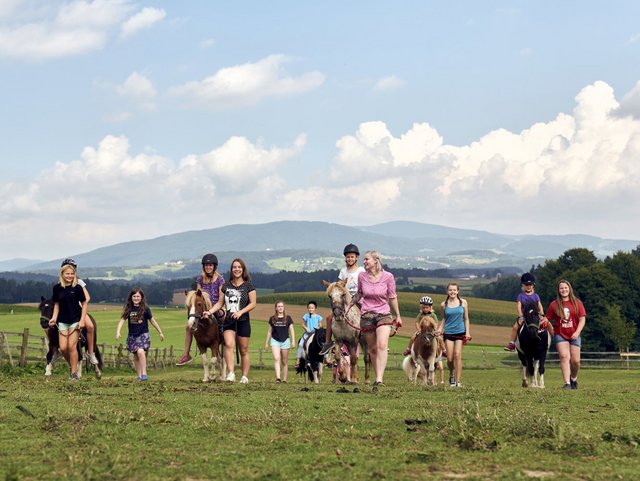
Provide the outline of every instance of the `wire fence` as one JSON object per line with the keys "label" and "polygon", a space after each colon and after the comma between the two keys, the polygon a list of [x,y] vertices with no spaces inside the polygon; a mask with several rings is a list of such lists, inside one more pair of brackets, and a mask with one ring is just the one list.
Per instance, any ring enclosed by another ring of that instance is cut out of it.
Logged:
{"label": "wire fence", "polygon": [[[0,366],[23,367],[34,364],[45,364],[49,347],[47,337],[30,334],[26,327],[22,333],[8,332],[0,332]],[[497,348],[467,349],[463,351],[463,361],[466,369],[494,369],[502,367],[517,367],[520,363],[517,354]],[[581,367],[599,369],[640,369],[640,352],[605,352],[581,351]],[[98,347],[101,353],[104,367],[113,368],[133,367],[133,356],[122,343],[118,345],[99,343]],[[175,350],[173,345],[161,348],[151,348],[147,355],[148,369],[165,369],[173,367],[182,353],[182,348]],[[271,352],[260,348],[250,351],[252,368],[271,368],[273,364]],[[401,370],[404,357],[401,352],[390,351],[387,368]],[[554,351],[548,351],[546,365],[559,364],[558,354]]]}

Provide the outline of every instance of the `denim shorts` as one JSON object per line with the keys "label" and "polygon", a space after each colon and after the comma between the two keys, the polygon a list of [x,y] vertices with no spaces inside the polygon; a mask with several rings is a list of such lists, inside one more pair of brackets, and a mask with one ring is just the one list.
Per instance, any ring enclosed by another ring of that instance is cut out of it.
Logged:
{"label": "denim shorts", "polygon": [[271,338],[270,342],[270,346],[273,347],[278,347],[281,349],[290,349],[291,345],[290,338],[288,338],[283,342],[278,341],[273,338]]}
{"label": "denim shorts", "polygon": [[557,344],[563,342],[569,342],[571,346],[581,347],[581,337],[579,337],[575,340],[572,340],[566,339],[561,336],[557,334],[555,335],[554,336],[554,342]]}
{"label": "denim shorts", "polygon": [[69,330],[75,328],[77,328],[79,324],[79,322],[75,322],[70,324],[59,322],[58,323],[58,329],[60,332]]}

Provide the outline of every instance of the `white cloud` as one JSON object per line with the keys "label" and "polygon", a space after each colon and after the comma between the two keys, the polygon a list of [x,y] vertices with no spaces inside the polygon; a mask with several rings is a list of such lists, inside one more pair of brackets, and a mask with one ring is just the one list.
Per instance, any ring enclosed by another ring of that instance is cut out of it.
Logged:
{"label": "white cloud", "polygon": [[305,73],[297,77],[286,76],[283,71],[283,65],[291,61],[289,57],[282,55],[271,55],[255,63],[248,63],[220,69],[214,74],[200,81],[192,81],[170,89],[170,94],[183,98],[196,105],[205,105],[215,108],[223,108],[239,106],[253,105],[268,97],[281,97],[299,94],[312,90],[320,86],[324,81],[324,75],[316,71]]}
{"label": "white cloud", "polygon": [[634,33],[627,39],[626,44],[627,46],[630,45],[634,44],[640,40],[640,33]]}
{"label": "white cloud", "polygon": [[[0,56],[15,58],[30,61],[37,61],[81,55],[103,48],[107,43],[112,33],[134,7],[131,0],[82,0],[68,1],[57,6],[45,1],[36,1],[25,4],[15,0],[0,3]],[[165,17],[164,11],[151,8],[146,8],[125,22],[122,27],[124,32],[128,35],[142,28],[148,27],[159,20],[159,16]]]}
{"label": "white cloud", "polygon": [[200,47],[204,49],[210,48],[214,46],[216,44],[216,40],[212,38],[208,38],[200,42]]}
{"label": "white cloud", "polygon": [[155,107],[155,98],[157,94],[156,90],[151,81],[144,75],[137,72],[132,72],[123,84],[116,87],[116,91],[119,95],[133,99],[143,110],[153,110]]}
{"label": "white cloud", "polygon": [[149,7],[146,7],[125,21],[121,26],[121,37],[125,38],[136,33],[141,30],[149,28],[166,17],[166,11],[162,9],[158,9]]}
{"label": "white cloud", "polygon": [[389,75],[391,76],[384,77],[378,80],[375,84],[373,88],[374,92],[386,92],[390,91],[397,90],[405,86],[406,83],[401,79],[394,75]]}

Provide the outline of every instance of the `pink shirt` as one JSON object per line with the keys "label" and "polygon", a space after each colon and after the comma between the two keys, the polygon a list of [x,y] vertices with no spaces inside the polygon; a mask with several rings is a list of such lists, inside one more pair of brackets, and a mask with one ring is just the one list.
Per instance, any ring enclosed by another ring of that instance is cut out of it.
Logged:
{"label": "pink shirt", "polygon": [[376,283],[371,281],[367,272],[361,272],[358,277],[358,291],[361,295],[360,303],[361,305],[361,313],[374,313],[386,315],[390,314],[390,307],[388,301],[390,299],[396,298],[396,288],[394,276],[390,273],[386,271],[382,271],[380,278]]}

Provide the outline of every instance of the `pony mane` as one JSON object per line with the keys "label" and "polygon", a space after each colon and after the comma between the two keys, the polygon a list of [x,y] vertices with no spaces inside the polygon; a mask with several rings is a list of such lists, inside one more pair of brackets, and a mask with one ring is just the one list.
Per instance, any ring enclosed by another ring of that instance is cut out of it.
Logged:
{"label": "pony mane", "polygon": [[185,307],[190,309],[194,304],[199,291],[203,299],[205,304],[205,309],[207,310],[211,309],[212,305],[210,298],[207,292],[202,291],[190,290],[186,295],[185,303]]}
{"label": "pony mane", "polygon": [[432,315],[428,314],[424,314],[420,316],[419,324],[421,332],[423,332],[427,330],[429,330],[430,326],[432,331],[437,329],[437,323]]}

